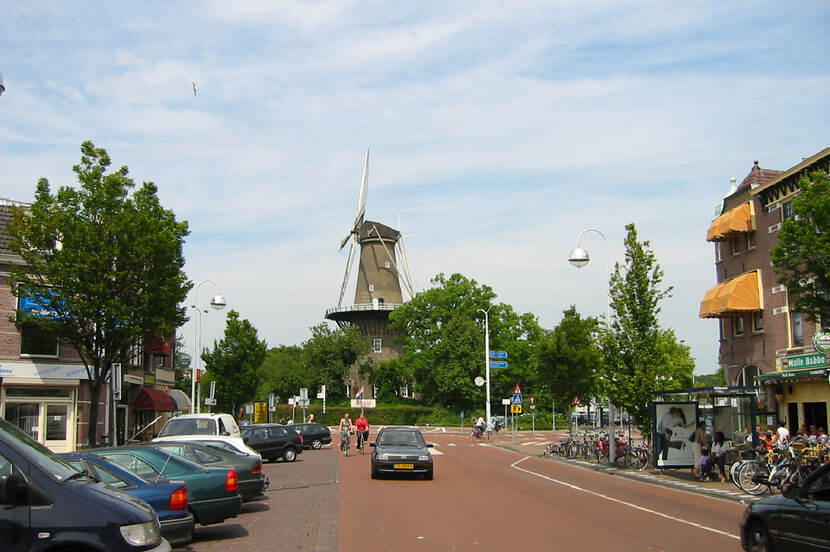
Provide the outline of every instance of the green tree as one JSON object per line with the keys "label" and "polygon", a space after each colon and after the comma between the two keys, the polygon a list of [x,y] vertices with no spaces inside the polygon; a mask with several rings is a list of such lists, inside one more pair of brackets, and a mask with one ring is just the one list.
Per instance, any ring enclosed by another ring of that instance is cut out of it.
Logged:
{"label": "green tree", "polygon": [[267,346],[264,340],[259,340],[256,328],[246,319],[240,321],[238,312],[231,310],[227,315],[225,332],[222,340],[215,342],[212,350],[202,352],[201,357],[207,369],[207,381],[216,381],[216,397],[218,405],[234,413],[247,402],[254,400],[261,381],[261,367],[266,355]]}
{"label": "green tree", "polygon": [[795,216],[784,220],[778,234],[779,242],[769,253],[780,282],[785,285],[791,298],[796,298],[791,307],[793,311],[806,313],[811,321],[820,320],[826,327],[830,318],[830,185],[827,172],[815,171],[808,177],[803,175],[798,182],[800,193],[792,199],[792,211]]}
{"label": "green tree", "polygon": [[192,389],[191,385],[192,375],[192,371],[191,356],[185,350],[183,336],[177,335],[175,341],[175,346],[173,359],[174,381],[174,388],[184,391],[189,396]]}
{"label": "green tree", "polygon": [[699,375],[695,377],[694,387],[705,387],[726,386],[727,384],[723,365],[713,374]]}
{"label": "green tree", "polygon": [[269,349],[266,354],[262,367],[262,383],[257,394],[259,398],[263,398],[273,391],[283,399],[297,395],[300,388],[305,387],[313,388],[313,383],[304,358],[304,352],[301,346],[291,345],[293,346],[281,346]]}
{"label": "green tree", "polygon": [[533,315],[517,315],[509,305],[492,303],[496,295],[490,287],[455,273],[448,278],[439,273],[432,281],[433,287],[420,293],[390,314],[393,329],[399,332],[403,353],[396,367],[397,373],[412,374],[417,382],[417,389],[424,401],[458,410],[482,409],[485,393],[484,389],[475,386],[474,379],[478,376],[484,376],[484,315],[480,310],[489,310],[490,344],[493,350],[501,349],[508,352],[511,365],[515,365],[514,372],[502,376],[491,369],[491,401],[500,404],[500,398],[515,381],[514,377],[529,376],[528,360],[534,339],[542,332]]}
{"label": "green tree", "polygon": [[653,399],[653,392],[663,387],[661,381],[667,376],[666,367],[662,366],[661,334],[658,319],[660,300],[670,296],[672,287],[661,289],[664,272],[659,266],[648,241],[639,242],[635,224],[627,224],[625,243],[625,266],[617,262],[609,284],[612,311],[610,328],[602,340],[606,371],[604,382],[608,394],[614,404],[624,408],[643,432],[648,433],[650,426],[650,405]]}
{"label": "green tree", "polygon": [[691,355],[690,348],[677,339],[675,332],[671,329],[660,329],[657,337],[655,358],[660,371],[658,375],[659,388],[664,390],[679,389],[687,389],[693,386],[694,379],[692,375],[695,368],[695,361]]}
{"label": "green tree", "polygon": [[546,389],[560,412],[570,409],[574,398],[578,397],[585,401],[596,394],[603,361],[602,351],[599,345],[599,323],[594,317],[581,318],[575,307],[571,307],[564,311],[564,315],[557,327],[541,336],[538,341],[531,357],[531,364],[534,368],[540,389]]}
{"label": "green tree", "polygon": [[[183,271],[182,243],[188,232],[187,223],[177,221],[174,214],[160,205],[155,184],[146,181],[137,190],[126,166],[109,173],[110,159],[106,151],[88,141],[81,144],[81,162],[73,167],[79,187],[62,186],[53,195],[47,179],[41,178],[36,187],[34,203],[28,209],[15,209],[8,231],[12,239],[11,248],[25,263],[11,269],[12,293],[19,298],[26,298],[38,305],[39,312],[18,310],[13,321],[20,326],[51,335],[76,350],[87,371],[92,406],[102,402],[101,392],[113,362],[127,363],[129,349],[152,333],[168,336],[187,319],[182,304],[192,286]],[[97,446],[98,408],[90,409],[88,445]]]}
{"label": "green tree", "polygon": [[324,323],[311,327],[312,338],[303,343],[304,361],[309,378],[305,380],[310,386],[315,387],[326,385],[326,392],[329,397],[345,396],[346,391],[344,382],[351,366],[360,359],[365,358],[371,348],[368,341],[360,335],[359,329],[355,326],[333,329]]}

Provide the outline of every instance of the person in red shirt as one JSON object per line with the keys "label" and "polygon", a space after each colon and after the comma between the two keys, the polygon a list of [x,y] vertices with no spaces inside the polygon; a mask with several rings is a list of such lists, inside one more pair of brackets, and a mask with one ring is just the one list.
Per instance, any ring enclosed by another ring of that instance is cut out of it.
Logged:
{"label": "person in red shirt", "polygon": [[355,421],[355,428],[357,433],[358,441],[358,449],[363,450],[364,443],[368,440],[369,434],[369,424],[368,420],[362,411],[359,417]]}

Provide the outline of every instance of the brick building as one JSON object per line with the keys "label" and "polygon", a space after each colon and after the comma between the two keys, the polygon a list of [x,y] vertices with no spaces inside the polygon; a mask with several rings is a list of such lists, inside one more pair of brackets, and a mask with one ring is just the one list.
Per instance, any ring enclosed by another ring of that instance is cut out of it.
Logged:
{"label": "brick building", "polygon": [[786,288],[779,283],[768,254],[777,242],[782,221],[793,216],[791,200],[798,192],[798,178],[817,170],[827,171],[830,164],[830,147],[786,171],[762,169],[756,161],[746,177],[723,200],[719,216],[710,224],[706,240],[714,243],[717,285],[706,293],[700,304],[700,317],[719,320],[719,358],[729,385],[758,386],[761,420],[770,426],[784,420],[792,431],[802,425],[827,427],[830,386],[827,379],[830,369],[825,356],[817,353],[811,341],[818,328],[801,313],[790,310],[791,299]]}
{"label": "brick building", "polygon": [[[70,451],[87,445],[89,432],[90,394],[87,372],[77,352],[70,347],[60,344],[54,336],[14,322],[16,309],[27,309],[26,301],[20,301],[11,294],[9,277],[11,265],[22,265],[22,259],[12,253],[9,247],[10,239],[6,231],[13,206],[26,207],[25,203],[0,198],[0,416],[21,427],[35,439],[57,452]],[[150,335],[143,343],[137,344],[123,364],[121,400],[115,400],[116,426],[119,443],[130,437],[135,428],[145,425],[161,415],[157,428],[163,423],[170,412],[188,409],[186,398],[171,392],[174,380],[172,361],[174,338],[164,339]],[[97,435],[107,434],[111,425],[112,401],[103,392],[98,407]]]}

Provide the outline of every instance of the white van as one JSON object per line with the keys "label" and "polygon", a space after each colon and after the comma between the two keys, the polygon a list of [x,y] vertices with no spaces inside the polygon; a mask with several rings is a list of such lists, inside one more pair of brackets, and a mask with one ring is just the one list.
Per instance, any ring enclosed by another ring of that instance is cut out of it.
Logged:
{"label": "white van", "polygon": [[182,415],[169,419],[159,434],[153,441],[195,441],[215,439],[230,443],[239,451],[256,456],[260,456],[257,452],[248,447],[244,442],[241,436],[240,430],[232,415],[220,413],[201,413]]}

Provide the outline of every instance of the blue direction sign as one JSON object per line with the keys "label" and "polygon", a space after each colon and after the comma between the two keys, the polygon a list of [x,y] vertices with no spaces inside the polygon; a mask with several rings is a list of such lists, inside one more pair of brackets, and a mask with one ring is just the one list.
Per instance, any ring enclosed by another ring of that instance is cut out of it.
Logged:
{"label": "blue direction sign", "polygon": [[490,368],[507,368],[509,364],[505,361],[495,361],[491,360],[489,364],[490,364]]}
{"label": "blue direction sign", "polygon": [[489,358],[494,359],[504,359],[508,358],[508,353],[505,351],[489,351]]}

